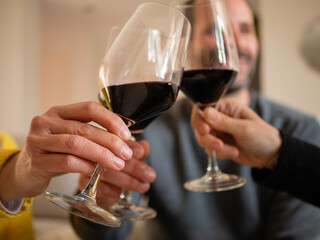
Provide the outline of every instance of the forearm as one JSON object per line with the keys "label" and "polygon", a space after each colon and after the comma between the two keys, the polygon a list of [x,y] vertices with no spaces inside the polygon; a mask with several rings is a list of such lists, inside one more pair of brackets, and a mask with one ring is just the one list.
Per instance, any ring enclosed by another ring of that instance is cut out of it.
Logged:
{"label": "forearm", "polygon": [[[0,199],[3,207],[0,206],[0,217],[13,218],[19,217],[24,214],[28,211],[32,204],[32,198],[22,198],[19,194],[19,187],[17,187],[13,179],[15,174],[14,174],[12,169],[15,165],[15,162],[18,157],[19,153],[19,149],[14,150],[16,151],[12,151],[12,153],[16,152],[15,156],[10,155],[6,160],[6,162],[2,162],[3,164],[0,171]],[[4,152],[2,150],[2,155]]]}
{"label": "forearm", "polygon": [[286,134],[282,134],[283,138],[283,144],[281,148],[277,166],[273,171],[253,169],[252,173],[255,180],[271,188],[278,190],[285,191],[307,202],[320,206],[320,198],[315,191],[320,174],[320,151],[317,147],[294,138]]}

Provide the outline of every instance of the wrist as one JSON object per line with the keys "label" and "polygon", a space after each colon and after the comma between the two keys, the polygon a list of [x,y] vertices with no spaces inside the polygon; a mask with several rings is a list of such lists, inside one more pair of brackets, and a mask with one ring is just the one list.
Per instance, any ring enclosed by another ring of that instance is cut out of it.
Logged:
{"label": "wrist", "polygon": [[272,137],[270,140],[272,148],[270,155],[268,156],[266,161],[265,168],[272,170],[275,168],[278,163],[278,162],[280,151],[282,144],[282,138],[281,134],[279,130],[275,128],[273,128],[272,133]]}
{"label": "wrist", "polygon": [[20,191],[19,190],[16,186],[15,181],[16,183],[15,176],[16,176],[15,169],[16,161],[18,157],[19,153],[11,156],[2,167],[0,170],[0,199],[4,204],[10,201],[18,198],[21,197],[16,194]]}

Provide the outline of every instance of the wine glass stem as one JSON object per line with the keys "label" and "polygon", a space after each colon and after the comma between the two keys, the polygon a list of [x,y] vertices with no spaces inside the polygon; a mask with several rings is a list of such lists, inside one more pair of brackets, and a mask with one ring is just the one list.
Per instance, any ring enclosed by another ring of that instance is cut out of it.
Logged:
{"label": "wine glass stem", "polygon": [[126,190],[127,189],[122,189],[119,201],[117,202],[121,205],[125,207],[128,207],[133,204],[132,197],[130,191]]}
{"label": "wine glass stem", "polygon": [[221,174],[221,171],[218,165],[218,161],[217,160],[215,151],[208,150],[208,158],[207,173],[211,174],[212,175],[217,175]]}
{"label": "wine glass stem", "polygon": [[98,164],[97,165],[93,173],[89,182],[85,188],[80,194],[80,195],[91,198],[95,200],[97,192],[97,188],[101,177],[101,175],[104,171],[106,169]]}

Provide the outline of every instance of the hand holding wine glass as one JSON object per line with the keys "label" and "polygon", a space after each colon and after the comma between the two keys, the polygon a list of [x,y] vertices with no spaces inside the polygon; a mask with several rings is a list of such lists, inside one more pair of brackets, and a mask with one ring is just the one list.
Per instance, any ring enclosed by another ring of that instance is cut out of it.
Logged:
{"label": "hand holding wine glass", "polygon": [[[187,16],[192,25],[191,41],[189,45],[187,62],[181,83],[181,89],[190,100],[198,106],[202,110],[207,106],[215,106],[220,97],[224,95],[228,87],[234,80],[239,70],[239,61],[235,42],[230,22],[229,21],[225,4],[223,0],[199,0],[189,1],[179,0],[171,4]],[[240,187],[245,184],[245,179],[235,175],[222,173],[218,166],[214,151],[206,151],[208,155],[208,164],[206,173],[203,177],[185,183],[184,187],[189,190],[202,192],[223,191]]]}
{"label": "hand holding wine glass", "polygon": [[[181,78],[189,36],[190,23],[183,15],[174,9],[161,4],[147,3],[139,6],[124,27],[105,56],[99,72],[99,83],[102,91],[105,95],[109,108],[120,116],[128,127],[137,122],[153,117],[170,108],[176,99]],[[120,220],[96,204],[97,189],[102,174],[105,168],[98,164],[88,184],[80,194],[74,197],[52,192],[46,192],[45,197],[58,206],[73,214],[91,221],[104,225],[116,227],[120,226]]]}
{"label": "hand holding wine glass", "polygon": [[[54,107],[42,116],[35,119],[32,126],[37,127],[35,133],[41,136],[33,135],[29,138],[32,142],[36,140],[39,141],[36,147],[38,153],[42,144],[45,148],[41,151],[47,159],[47,165],[52,165],[52,172],[56,167],[57,163],[66,170],[76,164],[78,166],[77,171],[73,170],[73,172],[83,172],[79,161],[92,166],[90,161],[96,162],[104,167],[100,169],[95,170],[89,183],[79,195],[73,196],[52,192],[46,192],[45,197],[58,206],[76,215],[101,224],[114,227],[120,226],[120,221],[112,215],[97,205],[95,200],[96,192],[96,188],[100,178],[100,174],[103,172],[105,167],[119,171],[124,167],[124,162],[119,158],[130,160],[132,151],[128,146],[124,149],[125,143],[118,145],[122,142],[120,139],[126,140],[130,137],[130,133],[119,117],[95,102],[89,102],[85,103],[79,103],[71,105]],[[108,131],[98,128],[88,123],[92,121],[109,130]],[[43,158],[41,155],[32,156],[38,161]],[[125,158],[122,154],[128,151],[129,155]],[[108,161],[109,164],[113,162],[116,166],[107,166]],[[28,147],[33,146],[29,142]],[[42,132],[38,130],[44,128]],[[30,150],[27,154],[30,155]],[[50,133],[49,135],[43,133]]]}
{"label": "hand holding wine glass", "polygon": [[[207,107],[201,115],[197,106],[193,108],[191,120],[199,144],[206,149],[215,149],[216,152],[220,159],[230,159],[238,163],[243,164],[260,169],[268,169],[272,170],[277,163],[280,149],[282,142],[282,138],[278,129],[264,121],[250,108],[246,105],[234,99],[228,98],[222,98],[218,103],[215,108]],[[209,133],[213,130],[215,135]]]}

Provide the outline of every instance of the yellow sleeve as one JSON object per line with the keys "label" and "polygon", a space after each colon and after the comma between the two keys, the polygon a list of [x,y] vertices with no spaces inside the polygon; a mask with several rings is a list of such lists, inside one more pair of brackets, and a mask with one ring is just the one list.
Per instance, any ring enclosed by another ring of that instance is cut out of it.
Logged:
{"label": "yellow sleeve", "polygon": [[[21,151],[22,150],[17,147],[17,145],[13,139],[10,135],[1,131],[0,132],[0,170],[4,164],[16,153]],[[32,204],[33,200],[32,198],[25,198],[21,209],[18,213],[14,214],[7,213],[5,210],[0,207],[0,217],[13,218],[20,216],[26,213],[30,208]]]}

